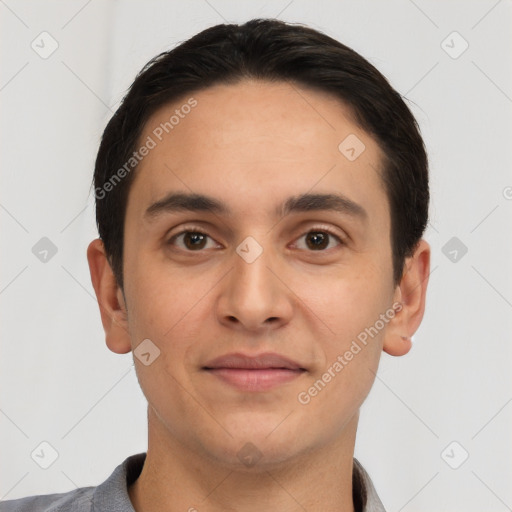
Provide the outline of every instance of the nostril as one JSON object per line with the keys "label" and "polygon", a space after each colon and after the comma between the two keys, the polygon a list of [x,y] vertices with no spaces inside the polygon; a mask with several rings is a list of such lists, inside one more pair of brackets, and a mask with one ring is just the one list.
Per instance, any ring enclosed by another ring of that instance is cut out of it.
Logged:
{"label": "nostril", "polygon": [[234,322],[232,323],[237,323],[238,321],[236,317],[231,315],[227,317],[229,321]]}

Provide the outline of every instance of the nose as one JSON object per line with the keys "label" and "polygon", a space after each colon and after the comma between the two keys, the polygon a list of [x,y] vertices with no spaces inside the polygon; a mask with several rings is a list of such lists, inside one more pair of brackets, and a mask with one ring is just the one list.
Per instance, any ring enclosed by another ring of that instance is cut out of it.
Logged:
{"label": "nose", "polygon": [[279,271],[266,255],[268,251],[264,251],[255,261],[249,263],[235,253],[234,258],[234,267],[225,280],[217,304],[217,314],[220,322],[228,327],[256,333],[279,328],[290,322],[293,310],[292,294],[279,277]]}

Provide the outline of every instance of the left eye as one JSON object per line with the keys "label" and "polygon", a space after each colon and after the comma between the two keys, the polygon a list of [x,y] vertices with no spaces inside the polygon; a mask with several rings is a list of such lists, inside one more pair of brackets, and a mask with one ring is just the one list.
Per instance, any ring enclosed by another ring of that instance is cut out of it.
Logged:
{"label": "left eye", "polygon": [[176,245],[182,249],[193,251],[198,251],[203,249],[207,249],[217,247],[213,239],[204,233],[193,231],[186,231],[174,236],[170,241],[172,244]]}
{"label": "left eye", "polygon": [[312,250],[319,251],[326,250],[341,244],[341,240],[336,236],[332,234],[325,231],[310,231],[304,235],[299,238],[297,243],[295,244],[297,248],[302,249]]}

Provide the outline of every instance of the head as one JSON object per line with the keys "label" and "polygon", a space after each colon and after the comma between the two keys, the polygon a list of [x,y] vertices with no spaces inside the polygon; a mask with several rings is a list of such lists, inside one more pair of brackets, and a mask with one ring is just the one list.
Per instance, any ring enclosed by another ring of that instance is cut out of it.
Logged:
{"label": "head", "polygon": [[[242,25],[220,25],[204,31],[177,47],[154,58],[140,72],[104,132],[95,166],[96,213],[100,239],[89,245],[88,258],[110,350],[121,353],[136,349],[145,339],[155,357],[148,366],[135,357],[139,381],[148,400],[152,427],[175,438],[184,446],[229,464],[240,464],[237,453],[248,442],[260,448],[270,464],[340,439],[346,426],[348,438],[353,434],[358,410],[371,387],[382,349],[395,356],[408,353],[410,338],[422,319],[429,266],[429,247],[421,238],[426,227],[429,200],[427,156],[415,119],[400,96],[370,63],[346,46],[310,28],[269,20],[254,20]],[[301,372],[290,380],[264,390],[240,389],[212,372],[208,364],[220,356],[237,353],[253,356],[271,352],[293,360]],[[272,431],[289,414],[282,426]]]}

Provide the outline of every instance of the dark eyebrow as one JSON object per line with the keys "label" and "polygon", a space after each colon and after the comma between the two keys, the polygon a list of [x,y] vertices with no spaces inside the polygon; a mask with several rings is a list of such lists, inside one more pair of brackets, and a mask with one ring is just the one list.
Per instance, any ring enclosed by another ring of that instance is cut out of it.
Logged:
{"label": "dark eyebrow", "polygon": [[[367,212],[362,206],[344,196],[336,194],[302,194],[302,195],[291,197],[280,207],[276,211],[277,216],[284,216],[290,213],[297,212],[305,212],[327,210],[332,210],[363,219],[367,219]],[[208,211],[215,214],[228,214],[229,210],[223,203],[214,198],[200,194],[176,193],[171,193],[149,206],[146,210],[144,216],[149,219],[153,219],[165,213],[170,213],[178,211],[203,212]]]}
{"label": "dark eyebrow", "polygon": [[304,212],[326,210],[332,210],[352,216],[361,218],[363,220],[368,217],[366,210],[359,204],[342,195],[334,194],[304,194],[289,198],[284,204],[282,208],[279,212],[282,216],[292,212]]}
{"label": "dark eyebrow", "polygon": [[200,194],[172,193],[160,200],[154,203],[146,209],[144,216],[150,219],[157,217],[164,213],[170,213],[178,211],[209,211],[218,214],[225,214],[229,211],[221,202],[213,198]]}

